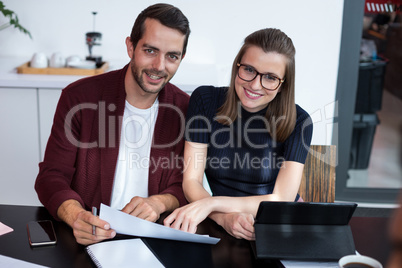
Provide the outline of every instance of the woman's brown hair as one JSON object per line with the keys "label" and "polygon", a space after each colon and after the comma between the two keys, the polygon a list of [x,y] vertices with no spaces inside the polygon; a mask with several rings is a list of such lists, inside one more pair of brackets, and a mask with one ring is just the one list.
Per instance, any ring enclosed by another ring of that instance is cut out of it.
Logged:
{"label": "woman's brown hair", "polygon": [[224,104],[220,107],[216,116],[216,121],[222,124],[229,125],[237,119],[239,106],[238,104],[240,101],[235,90],[235,80],[238,73],[238,68],[237,64],[240,63],[243,56],[249,47],[255,46],[261,48],[265,53],[272,52],[284,55],[287,59],[284,81],[279,88],[279,91],[275,98],[268,104],[268,108],[265,116],[270,125],[266,125],[268,130],[274,140],[281,142],[285,141],[294,129],[296,120],[295,89],[295,48],[291,39],[284,33],[278,29],[266,28],[255,32],[246,37],[243,45],[237,55],[233,63],[232,70],[231,79]]}

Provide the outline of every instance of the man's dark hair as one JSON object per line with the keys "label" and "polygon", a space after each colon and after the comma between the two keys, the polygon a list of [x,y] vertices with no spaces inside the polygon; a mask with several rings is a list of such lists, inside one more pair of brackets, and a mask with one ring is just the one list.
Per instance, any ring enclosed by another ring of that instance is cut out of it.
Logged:
{"label": "man's dark hair", "polygon": [[169,4],[163,4],[162,3],[158,4],[152,5],[142,11],[137,18],[132,29],[130,37],[132,43],[134,48],[135,49],[139,41],[142,37],[145,31],[145,25],[144,23],[147,18],[157,19],[161,24],[167,27],[180,31],[185,37],[182,54],[182,58],[185,54],[189,36],[190,32],[189,23],[188,19],[185,16],[179,9]]}

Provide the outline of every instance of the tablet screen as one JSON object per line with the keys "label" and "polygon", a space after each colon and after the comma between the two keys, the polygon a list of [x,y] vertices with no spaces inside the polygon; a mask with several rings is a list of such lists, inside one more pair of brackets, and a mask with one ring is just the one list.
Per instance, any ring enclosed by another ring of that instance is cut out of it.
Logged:
{"label": "tablet screen", "polygon": [[310,224],[315,225],[344,225],[348,224],[357,206],[357,203],[325,203],[303,202],[274,202],[264,201],[260,203],[256,219],[256,223],[277,224],[302,224],[306,225]]}

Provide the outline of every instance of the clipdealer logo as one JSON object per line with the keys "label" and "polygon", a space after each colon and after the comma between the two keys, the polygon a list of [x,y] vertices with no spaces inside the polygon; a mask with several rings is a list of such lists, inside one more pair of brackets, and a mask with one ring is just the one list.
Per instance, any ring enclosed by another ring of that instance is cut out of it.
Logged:
{"label": "clipdealer logo", "polygon": [[386,12],[393,13],[391,12],[401,13],[402,9],[402,0],[366,0],[365,5],[365,13],[388,13]]}

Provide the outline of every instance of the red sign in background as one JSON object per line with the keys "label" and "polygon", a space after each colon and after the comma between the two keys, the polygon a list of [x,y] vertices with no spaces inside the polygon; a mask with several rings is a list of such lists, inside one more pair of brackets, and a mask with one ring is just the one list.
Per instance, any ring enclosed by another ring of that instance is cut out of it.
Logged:
{"label": "red sign in background", "polygon": [[366,0],[365,5],[365,13],[393,13],[391,12],[401,13],[402,11],[402,0]]}

